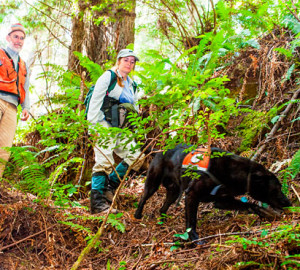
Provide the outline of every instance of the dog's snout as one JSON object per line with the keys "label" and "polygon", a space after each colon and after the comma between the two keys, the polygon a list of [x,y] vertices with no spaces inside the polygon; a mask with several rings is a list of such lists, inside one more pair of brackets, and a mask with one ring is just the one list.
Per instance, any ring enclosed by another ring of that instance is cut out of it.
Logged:
{"label": "dog's snout", "polygon": [[279,209],[283,209],[283,208],[292,206],[292,205],[289,199],[283,194],[279,197],[275,197],[273,198],[271,203],[269,204],[273,207]]}

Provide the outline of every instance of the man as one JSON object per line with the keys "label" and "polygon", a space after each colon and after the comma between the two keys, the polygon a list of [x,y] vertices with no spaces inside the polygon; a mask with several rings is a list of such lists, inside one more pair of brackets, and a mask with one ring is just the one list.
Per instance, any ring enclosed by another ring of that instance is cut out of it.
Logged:
{"label": "man", "polygon": [[23,25],[16,23],[11,26],[6,37],[8,44],[7,49],[0,49],[0,178],[2,177],[6,162],[8,161],[10,154],[8,151],[3,149],[3,147],[11,147],[12,145],[15,134],[17,122],[17,106],[21,103],[22,109],[21,121],[26,121],[29,117],[30,102],[29,101],[29,78],[25,62],[20,58],[19,53],[23,46],[26,35]]}

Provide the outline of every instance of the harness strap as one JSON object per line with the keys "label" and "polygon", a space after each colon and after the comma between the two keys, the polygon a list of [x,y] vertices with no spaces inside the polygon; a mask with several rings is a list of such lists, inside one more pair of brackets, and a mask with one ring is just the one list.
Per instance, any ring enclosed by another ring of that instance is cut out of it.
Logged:
{"label": "harness strap", "polygon": [[208,171],[203,172],[206,173],[216,184],[220,186],[224,184],[218,180],[213,174]]}
{"label": "harness strap", "polygon": [[203,148],[197,148],[197,149],[191,152],[184,158],[182,166],[184,168],[193,168],[198,171],[201,171],[209,176],[209,178],[218,186],[215,186],[211,192],[211,195],[216,195],[217,192],[222,185],[223,187],[223,183],[216,178],[209,170],[210,158],[207,154],[207,149]]}
{"label": "harness strap", "polygon": [[119,125],[119,108],[118,110],[119,105],[118,104],[114,104],[116,105],[113,105],[111,109],[112,117],[111,123],[113,127],[118,127]]}
{"label": "harness strap", "polygon": [[222,186],[222,185],[223,184],[219,185],[213,188],[213,190],[209,193],[214,196],[215,196],[217,192]]}
{"label": "harness strap", "polygon": [[[184,158],[182,167],[185,168],[190,168],[194,167],[195,170],[201,171],[209,176],[210,178],[216,185],[212,190],[210,194],[212,195],[216,195],[218,191],[224,184],[216,177],[210,172],[209,171],[210,158],[209,158],[205,155],[206,153],[206,149],[202,149],[198,148],[190,153]],[[247,177],[246,195],[250,196],[251,180],[251,173],[253,165],[253,164],[250,160],[249,163],[249,169]],[[200,154],[200,159],[202,155],[203,156],[202,160],[199,161],[199,156]]]}

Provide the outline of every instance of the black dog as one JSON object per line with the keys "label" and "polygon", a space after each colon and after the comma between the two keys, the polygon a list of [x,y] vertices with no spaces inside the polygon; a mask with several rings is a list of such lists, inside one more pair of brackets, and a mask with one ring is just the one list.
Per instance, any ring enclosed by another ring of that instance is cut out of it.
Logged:
{"label": "black dog", "polygon": [[[158,189],[161,184],[166,188],[167,192],[165,201],[159,213],[166,213],[171,204],[175,202],[180,196],[183,191],[185,191],[185,204],[186,228],[192,228],[188,235],[192,241],[200,239],[196,232],[197,212],[199,202],[214,202],[214,206],[222,209],[241,210],[258,214],[260,216],[265,217],[269,215],[267,211],[256,204],[239,200],[233,197],[236,196],[247,194],[256,200],[267,203],[276,210],[280,210],[284,207],[292,206],[290,202],[281,190],[281,184],[274,174],[267,170],[262,165],[250,160],[217,148],[212,148],[208,169],[204,171],[199,170],[193,171],[182,166],[183,161],[190,151],[186,150],[192,146],[179,145],[175,148],[164,153],[157,153],[150,165],[145,183],[144,192],[137,209],[135,213],[135,218],[140,219],[142,215],[143,208],[146,202]],[[198,177],[194,177],[195,172]]]}

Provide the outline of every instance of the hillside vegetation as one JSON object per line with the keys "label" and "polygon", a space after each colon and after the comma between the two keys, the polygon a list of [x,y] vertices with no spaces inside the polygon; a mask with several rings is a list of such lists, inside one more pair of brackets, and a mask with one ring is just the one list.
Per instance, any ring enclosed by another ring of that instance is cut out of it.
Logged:
{"label": "hillside vegetation", "polygon": [[[83,101],[88,89],[106,69],[113,65],[112,52],[103,65],[80,52],[73,52],[81,67],[74,70],[49,62],[39,78],[55,84],[56,91],[40,96],[40,105],[47,107],[47,113],[34,118],[26,129],[19,132],[17,140],[11,150],[11,157],[0,185],[0,269],[10,270],[47,269],[262,269],[298,269],[300,265],[300,183],[299,179],[300,163],[299,138],[300,133],[299,102],[300,85],[299,81],[300,33],[299,4],[292,1],[285,1],[277,3],[260,1],[220,1],[207,10],[196,1],[173,1],[140,1],[160,17],[159,22],[136,26],[136,35],[147,33],[149,39],[159,40],[159,49],[149,48],[144,44],[140,45],[141,61],[133,73],[144,93],[140,101],[140,113],[130,116],[130,122],[137,127],[133,134],[126,130],[121,131],[138,141],[140,146],[164,150],[169,149],[181,142],[207,146],[215,146],[259,162],[275,174],[282,184],[282,189],[293,205],[279,217],[269,220],[260,218],[256,215],[215,209],[212,204],[199,204],[197,231],[205,245],[195,245],[189,242],[185,231],[184,200],[171,207],[165,218],[160,217],[159,213],[166,191],[162,188],[146,203],[142,220],[136,220],[133,216],[143,190],[143,186],[151,156],[147,157],[141,170],[127,175],[114,199],[113,206],[119,210],[119,214],[91,215],[89,209],[89,197],[93,159],[93,146],[96,142],[105,143],[105,138],[119,133],[121,129],[97,130],[98,135],[87,133],[88,123],[85,116]],[[24,20],[33,30],[38,7],[33,8]],[[197,7],[200,11],[190,24],[186,16]],[[108,1],[97,9],[105,11],[112,4]],[[47,18],[40,26],[49,24],[49,10],[44,10]],[[85,24],[92,18],[84,15]]]}

